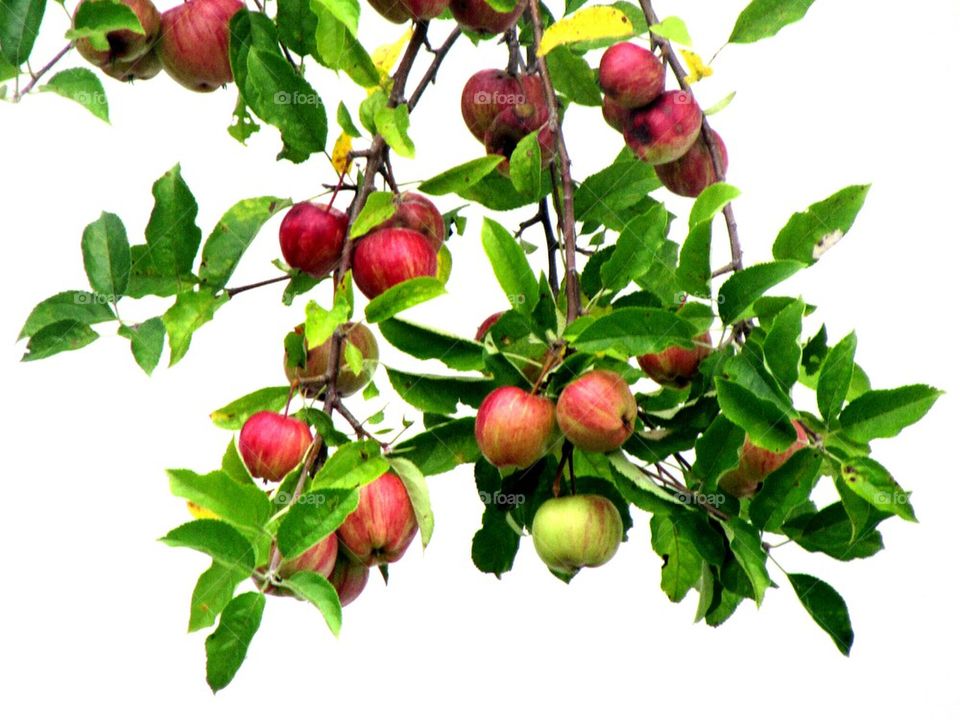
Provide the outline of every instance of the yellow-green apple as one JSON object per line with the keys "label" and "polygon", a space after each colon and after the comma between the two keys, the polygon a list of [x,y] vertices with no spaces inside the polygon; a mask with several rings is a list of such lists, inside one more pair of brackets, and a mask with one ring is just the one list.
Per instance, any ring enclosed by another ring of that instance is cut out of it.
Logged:
{"label": "yellow-green apple", "polygon": [[279,482],[300,463],[312,441],[312,436],[309,426],[301,420],[270,411],[259,411],[248,418],[241,429],[238,444],[239,452],[252,476],[270,481]]}
{"label": "yellow-green apple", "polygon": [[394,562],[401,558],[416,534],[418,527],[412,504],[401,479],[394,473],[388,472],[361,488],[358,508],[346,518],[336,533],[344,545],[363,565],[372,566]]}
{"label": "yellow-green apple", "polygon": [[579,449],[591,452],[609,452],[620,447],[633,432],[638,410],[636,401],[626,381],[617,373],[607,370],[592,370],[572,381],[562,390],[557,402],[557,419],[561,432]]}
{"label": "yellow-green apple", "polygon": [[[368,327],[360,323],[346,323],[338,326],[344,337],[341,353],[337,381],[337,391],[343,397],[348,397],[363,389],[370,381],[374,373],[379,357],[379,349],[375,337]],[[291,365],[287,354],[284,355],[284,367],[288,380],[292,383],[296,381],[303,393],[309,397],[317,397],[327,385],[325,379],[329,366],[332,337],[320,345],[307,351],[305,366]],[[350,369],[346,356],[346,349],[350,345],[360,351],[363,361],[363,366],[359,374]],[[302,335],[305,328],[301,325],[293,329],[298,335]]]}
{"label": "yellow-green apple", "polygon": [[555,410],[553,402],[547,398],[534,395],[517,387],[508,386],[495,389],[483,400],[477,414],[475,426],[475,435],[480,451],[491,464],[504,470],[529,467],[548,453],[555,439]]}
{"label": "yellow-green apple", "polygon": [[602,496],[589,495],[573,495],[548,499],[538,509],[532,525],[532,535],[535,548],[539,556],[550,569],[560,574],[573,574],[584,567],[595,567],[605,564],[614,556],[622,540],[623,532],[622,518],[616,507],[609,499]]}
{"label": "yellow-green apple", "polygon": [[324,277],[338,265],[345,243],[348,225],[348,218],[345,214],[335,208],[318,205],[308,202],[294,204],[284,217],[279,230],[279,240],[282,253],[287,264],[294,268],[317,278]]}

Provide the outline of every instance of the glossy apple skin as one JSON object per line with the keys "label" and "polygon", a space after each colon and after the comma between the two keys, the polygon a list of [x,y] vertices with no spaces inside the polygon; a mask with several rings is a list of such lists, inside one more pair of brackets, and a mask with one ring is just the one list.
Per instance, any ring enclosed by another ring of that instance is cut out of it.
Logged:
{"label": "glossy apple skin", "polygon": [[554,149],[554,134],[547,125],[548,113],[545,107],[531,104],[522,104],[508,107],[496,116],[484,136],[484,145],[488,154],[504,156],[504,160],[497,168],[504,173],[509,172],[509,160],[520,141],[529,134],[539,129],[538,138],[541,155],[541,167],[545,168],[553,157]]}
{"label": "glossy apple skin", "polygon": [[345,607],[356,599],[363,592],[369,577],[369,568],[365,565],[354,561],[342,552],[336,558],[336,562],[328,578],[338,594],[341,607]]}
{"label": "glossy apple skin", "polygon": [[562,390],[557,403],[557,419],[561,432],[579,449],[590,452],[609,452],[620,447],[632,433],[637,415],[636,401],[627,384],[620,375],[608,370],[593,370],[572,381]]}
{"label": "glossy apple skin", "polygon": [[405,228],[419,232],[430,241],[435,250],[439,251],[446,238],[446,224],[441,213],[433,203],[426,197],[418,193],[406,191],[395,197],[394,201],[396,209],[393,216],[383,223],[377,226],[374,230],[389,228]]}
{"label": "glossy apple skin", "polygon": [[341,211],[307,202],[294,204],[284,217],[279,230],[279,238],[282,255],[289,266],[320,279],[335,269],[339,262],[345,245],[348,226],[348,217]]}
{"label": "glossy apple skin", "polygon": [[490,34],[498,34],[504,32],[515,24],[527,5],[526,0],[518,0],[514,9],[510,12],[503,13],[495,10],[483,0],[450,0],[449,6],[453,16],[460,26],[477,33]]}
{"label": "glossy apple skin", "polygon": [[389,228],[375,231],[363,237],[355,246],[352,265],[355,284],[367,298],[373,299],[395,285],[415,277],[435,277],[437,273],[437,253],[428,239],[419,232],[403,228]]}
{"label": "glossy apple skin", "polygon": [[608,47],[601,58],[598,75],[599,84],[606,96],[621,107],[631,109],[648,105],[658,98],[665,90],[665,69],[661,61],[647,49],[628,42],[621,42]]}
{"label": "glossy apple skin", "polygon": [[411,18],[419,21],[432,19],[444,12],[450,3],[450,0],[401,0],[401,3]]}
{"label": "glossy apple skin", "polygon": [[152,46],[145,54],[134,60],[128,62],[118,61],[106,64],[100,68],[105,74],[120,81],[145,80],[151,79],[160,73],[162,66],[156,51],[156,46]]}
{"label": "glossy apple skin", "polygon": [[622,134],[630,115],[630,110],[620,106],[608,97],[604,96],[602,103],[602,114],[604,119],[610,127]]}
{"label": "glossy apple skin", "polygon": [[[130,30],[116,30],[105,34],[110,49],[102,51],[94,49],[88,38],[80,38],[76,41],[75,48],[84,59],[102,69],[118,64],[131,63],[146,54],[156,41],[160,33],[161,23],[161,15],[151,0],[119,0],[124,4],[131,8],[137,16],[144,30],[144,35]],[[84,3],[82,1],[77,7],[73,17]]]}
{"label": "glossy apple skin", "polygon": [[389,472],[361,488],[358,508],[346,518],[336,533],[344,545],[363,565],[372,566],[395,562],[401,558],[417,533],[418,528],[413,508],[402,481],[396,474]]}
{"label": "glossy apple skin", "polygon": [[404,23],[410,20],[411,16],[409,11],[401,0],[367,0],[369,5],[384,18],[396,24]]}
{"label": "glossy apple skin", "polygon": [[751,497],[756,493],[760,485],[768,475],[783,466],[792,455],[808,445],[807,436],[801,424],[794,419],[792,423],[797,433],[797,441],[780,454],[757,446],[747,437],[741,450],[740,464],[720,478],[719,485],[721,489],[738,498]]}
{"label": "glossy apple skin", "polygon": [[695,346],[691,348],[672,346],[659,353],[648,354],[638,357],[639,365],[650,378],[661,385],[679,388],[685,387],[696,374],[702,360],[712,352],[712,340],[709,333],[705,333],[694,339]]}
{"label": "glossy apple skin", "polygon": [[486,335],[492,327],[503,315],[505,311],[501,311],[494,313],[485,319],[478,328],[475,335],[475,340],[478,342],[482,342]]}
{"label": "glossy apple skin", "polygon": [[699,135],[702,123],[702,112],[690,92],[670,91],[661,94],[652,104],[631,111],[623,133],[627,144],[640,159],[652,165],[658,165],[679,160],[693,145]]}
{"label": "glossy apple skin", "polygon": [[189,0],[162,13],[161,34],[158,46],[160,59],[164,68],[173,79],[189,89],[199,92],[210,92],[233,80],[229,59],[229,21],[245,5],[239,0]]}
{"label": "glossy apple skin", "polygon": [[[702,132],[696,142],[681,158],[672,162],[655,166],[657,176],[666,188],[677,195],[695,198],[707,187],[718,181],[711,155]],[[720,135],[711,129],[710,133],[720,155],[722,171],[725,175],[728,165],[728,156],[726,147]]]}
{"label": "glossy apple skin", "polygon": [[549,452],[556,438],[555,408],[553,402],[547,398],[533,395],[517,387],[508,386],[495,389],[482,402],[476,417],[475,434],[480,451],[491,464],[501,469],[524,468],[534,464]]}
{"label": "glossy apple skin", "polygon": [[[345,323],[338,327],[344,335],[345,343],[357,347],[364,359],[363,369],[361,373],[354,373],[348,366],[345,355],[341,353],[337,382],[337,389],[340,396],[348,397],[363,389],[372,379],[379,357],[379,348],[375,337],[368,327],[360,323]],[[320,345],[307,351],[306,367],[290,366],[286,352],[284,356],[284,369],[289,382],[298,382],[300,390],[308,397],[317,397],[325,387],[325,383],[313,380],[326,375],[329,365],[332,337]],[[293,330],[300,335],[304,334],[304,329],[302,325]]]}
{"label": "glossy apple skin", "polygon": [[463,89],[461,97],[461,112],[468,130],[483,143],[487,132],[496,117],[506,109],[514,105],[527,104],[544,109],[546,105],[541,79],[535,75],[524,75],[513,77],[504,71],[495,69],[486,69],[478,72],[469,78]]}
{"label": "glossy apple skin", "polygon": [[606,563],[616,554],[623,537],[623,525],[621,516],[615,505],[607,498],[596,495],[574,495],[548,499],[540,507],[535,515],[531,531],[537,554],[550,569],[561,574],[572,574],[584,567],[597,567]]}
{"label": "glossy apple skin", "polygon": [[239,434],[238,449],[248,469],[253,477],[275,482],[279,482],[300,463],[313,439],[309,426],[302,421],[273,412],[262,411],[252,415],[244,424]]}
{"label": "glossy apple skin", "polygon": [[334,568],[337,557],[339,544],[336,533],[331,533],[294,559],[282,561],[278,569],[278,574],[283,578],[287,578],[300,571],[311,571],[329,578]]}

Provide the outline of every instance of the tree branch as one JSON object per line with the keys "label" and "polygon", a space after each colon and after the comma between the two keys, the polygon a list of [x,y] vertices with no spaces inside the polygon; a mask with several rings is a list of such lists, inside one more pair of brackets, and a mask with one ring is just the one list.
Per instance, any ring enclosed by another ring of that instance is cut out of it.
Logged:
{"label": "tree branch", "polygon": [[14,95],[13,102],[19,102],[21,98],[32,90],[40,79],[56,65],[73,47],[73,42],[63,48],[36,73],[31,73],[31,80],[19,91]]}
{"label": "tree branch", "polygon": [[434,58],[420,82],[410,97],[407,104],[409,111],[412,111],[419,101],[429,84],[435,82],[438,71],[442,62],[458,38],[461,36],[462,32],[458,25],[450,34],[440,48],[434,51]]}

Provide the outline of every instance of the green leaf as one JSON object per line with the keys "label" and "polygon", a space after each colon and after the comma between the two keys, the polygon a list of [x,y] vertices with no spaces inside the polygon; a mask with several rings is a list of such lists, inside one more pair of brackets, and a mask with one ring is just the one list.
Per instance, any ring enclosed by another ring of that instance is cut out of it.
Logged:
{"label": "green leaf", "polygon": [[509,170],[511,182],[518,193],[534,202],[538,199],[542,185],[541,166],[541,152],[539,140],[539,130],[530,133],[520,140],[510,157]]}
{"label": "green leaf", "polygon": [[426,180],[419,185],[419,191],[431,195],[437,196],[452,193],[461,193],[475,185],[497,168],[503,159],[501,155],[488,155],[483,157],[460,164]]}
{"label": "green leaf", "polygon": [[730,43],[751,43],[775,35],[786,25],[796,22],[802,19],[815,0],[753,0],[742,12],[738,18],[729,39]]}
{"label": "green leaf", "polygon": [[357,138],[361,137],[361,132],[356,126],[351,116],[349,111],[344,103],[340,102],[337,109],[337,121],[344,133],[353,138]]}
{"label": "green leaf", "polygon": [[722,413],[746,431],[752,443],[761,447],[778,453],[783,452],[797,440],[797,434],[788,416],[772,403],[759,397],[743,386],[719,377],[716,381],[718,399]]}
{"label": "green leaf", "polygon": [[811,552],[821,552],[841,561],[845,561],[872,556],[884,547],[880,533],[874,528],[878,521],[888,516],[875,511],[876,517],[871,525],[856,531],[843,504],[837,502],[815,513],[796,514],[782,525],[782,531],[802,548]]}
{"label": "green leaf", "polygon": [[[607,455],[611,467],[618,473],[629,481],[631,486],[641,492],[644,496],[639,496],[634,492],[625,494],[625,498],[642,509],[652,512],[657,512],[661,511],[672,512],[678,507],[682,506],[683,502],[653,481],[630,461],[621,450]],[[624,485],[617,485],[622,489]]]}
{"label": "green leaf", "polygon": [[866,199],[870,185],[856,185],[845,188],[828,198],[810,206],[807,211],[794,214],[775,240],[773,248],[774,258],[782,260],[796,260],[808,265],[818,260],[820,256],[839,241],[851,228]]}
{"label": "green leaf", "polygon": [[241,457],[238,450],[235,437],[231,437],[230,441],[221,461],[221,469],[233,480],[238,483],[245,484],[256,485],[256,483],[250,474]]}
{"label": "green leaf", "polygon": [[285,385],[264,388],[248,394],[231,402],[225,406],[211,413],[210,418],[216,426],[228,430],[240,430],[248,418],[255,413],[261,411],[272,411],[277,412],[285,406],[290,393],[290,387]]}
{"label": "green leaf", "polygon": [[239,572],[235,569],[213,562],[209,568],[199,576],[191,597],[190,614],[188,626],[188,633],[214,625],[216,619],[231,600],[238,584],[249,576],[245,573]]}
{"label": "green leaf", "polygon": [[316,43],[321,63],[334,70],[343,70],[359,85],[366,88],[376,87],[380,82],[380,75],[376,67],[362,45],[346,26],[326,8],[321,0],[311,0],[311,7],[317,18]]}
{"label": "green leaf", "polygon": [[665,18],[660,22],[650,26],[650,32],[668,40],[690,47],[693,43],[686,26],[681,18],[674,16],[670,16]]}
{"label": "green leaf", "polygon": [[389,470],[389,463],[381,454],[381,448],[375,440],[353,442],[343,446],[324,464],[309,488],[321,494],[331,490],[351,490],[370,483]]}
{"label": "green leaf", "polygon": [[901,487],[881,464],[866,456],[845,461],[842,468],[842,478],[847,487],[878,510],[894,514],[908,521],[916,522],[917,519],[909,499],[910,494]]}
{"label": "green leaf", "polygon": [[253,572],[255,565],[255,552],[249,541],[227,522],[214,519],[202,519],[189,522],[169,532],[161,541],[172,547],[186,547],[209,555],[214,561],[248,575]]}
{"label": "green leaf", "polygon": [[365,315],[368,323],[378,323],[391,318],[398,313],[444,294],[446,290],[440,281],[432,277],[416,277],[393,286],[369,302],[365,309]]}
{"label": "green leaf", "polygon": [[735,273],[722,285],[719,292],[722,300],[719,306],[721,318],[725,324],[730,324],[737,320],[759,298],[768,290],[785,280],[803,268],[805,264],[790,260],[758,264]]}
{"label": "green leaf", "polygon": [[109,124],[109,109],[106,95],[100,80],[93,72],[85,68],[73,68],[56,73],[40,90],[54,92],[81,105],[98,118]]}
{"label": "green leaf", "polygon": [[327,578],[317,573],[308,571],[300,571],[283,581],[283,585],[290,588],[298,597],[309,602],[319,609],[327,625],[334,636],[339,636],[342,620],[342,609],[337,591]]}
{"label": "green leaf", "polygon": [[855,638],[846,604],[842,597],[830,585],[815,577],[804,574],[788,574],[787,576],[801,603],[817,624],[828,633],[836,646],[845,656],[849,655]]}
{"label": "green leaf", "polygon": [[628,210],[647,198],[649,193],[660,186],[660,182],[652,166],[642,162],[626,147],[609,166],[597,173],[586,178],[576,189],[574,199],[575,217],[582,222],[595,221],[613,229],[622,229],[634,214],[626,214]]}
{"label": "green leaf", "polygon": [[394,195],[390,192],[377,192],[370,193],[363,207],[351,226],[349,236],[351,238],[356,238],[366,234],[375,227],[386,221],[394,215],[397,208],[394,202]]}
{"label": "green leaf", "polygon": [[449,377],[430,375],[417,375],[387,368],[388,376],[393,387],[405,402],[425,412],[449,415],[455,414],[459,402],[477,408],[486,396],[496,387],[495,383],[485,378],[465,377]]}
{"label": "green leaf", "polygon": [[84,229],[81,243],[85,269],[92,289],[103,297],[103,301],[115,304],[126,290],[131,270],[131,254],[125,228],[119,217],[111,213],[103,212],[99,218]]}
{"label": "green leaf", "polygon": [[332,16],[345,26],[352,36],[356,37],[358,30],[358,25],[360,13],[360,8],[357,0],[317,0],[320,4],[329,11]]}
{"label": "green leaf", "polygon": [[718,415],[713,421],[696,443],[696,459],[692,468],[692,474],[701,481],[701,492],[708,494],[716,491],[718,479],[727,471],[738,465],[745,436],[745,431],[722,415]]}
{"label": "green leaf", "polygon": [[664,561],[661,568],[661,588],[672,602],[680,602],[699,580],[702,572],[702,559],[694,544],[685,534],[680,524],[676,522],[672,515],[656,514],[651,517],[650,525],[652,546]]}
{"label": "green leaf", "polygon": [[698,224],[711,221],[723,208],[735,199],[740,196],[740,189],[728,184],[719,182],[711,185],[704,189],[695,201],[690,213],[688,226],[691,230]]}
{"label": "green leaf", "polygon": [[332,337],[337,328],[348,320],[350,315],[349,303],[342,296],[337,298],[332,310],[327,310],[312,300],[308,302],[305,310],[306,318],[303,338],[300,342],[305,342],[307,349],[312,349],[320,346]]}
{"label": "green leaf", "polygon": [[166,332],[162,318],[154,317],[136,325],[128,326],[124,325],[120,327],[119,334],[131,341],[131,351],[136,362],[149,376],[159,363],[162,354]]}
{"label": "green leaf", "polygon": [[176,280],[181,289],[193,284],[192,268],[201,242],[201,231],[196,222],[198,207],[192,192],[182,177],[178,163],[157,180],[152,187],[154,205],[145,233],[147,248],[145,259],[160,276]]}
{"label": "green leaf", "polygon": [[224,294],[217,296],[207,289],[178,294],[175,304],[161,317],[168,334],[171,353],[170,367],[180,361],[189,349],[193,333],[212,319],[214,314],[229,298]]}
{"label": "green leaf", "polygon": [[37,36],[46,5],[46,0],[5,0],[0,6],[0,54],[13,66],[18,67],[28,60]]}
{"label": "green leaf", "polygon": [[723,526],[733,554],[740,566],[745,572],[753,590],[753,596],[759,608],[766,590],[773,585],[766,568],[766,554],[762,546],[759,533],[748,524],[739,518],[734,517],[723,522]]}
{"label": "green leaf", "polygon": [[844,434],[855,441],[866,443],[874,439],[895,437],[904,428],[920,420],[931,408],[938,398],[942,395],[942,391],[925,385],[912,385],[890,390],[870,390],[854,400],[840,413],[839,422]]}
{"label": "green leaf", "polygon": [[390,457],[401,457],[408,460],[417,466],[424,475],[434,475],[446,472],[460,465],[476,462],[480,456],[474,433],[474,417],[468,417],[429,427],[423,432],[395,446]]}
{"label": "green leaf", "polygon": [[407,354],[420,360],[436,359],[452,369],[463,371],[483,369],[483,348],[481,344],[408,322],[393,318],[380,322],[379,327],[380,332],[390,344]]}
{"label": "green leaf", "polygon": [[73,19],[73,26],[66,34],[67,39],[74,40],[87,37],[95,50],[106,51],[110,49],[107,33],[117,30],[128,30],[138,35],[144,35],[144,29],[133,9],[124,3],[115,1],[103,2],[99,0],[90,0],[80,4]]}
{"label": "green leaf", "polygon": [[693,348],[692,337],[697,333],[696,328],[689,322],[668,311],[652,308],[623,308],[601,317],[582,332],[573,342],[579,351],[593,353],[613,352],[623,357],[661,352],[668,347],[676,346]]}
{"label": "green leaf", "polygon": [[265,596],[257,592],[248,592],[233,598],[224,609],[218,627],[205,641],[207,659],[206,676],[209,687],[215,692],[224,688],[230,683],[244,661],[249,645],[260,625],[265,604]]}
{"label": "green leaf", "polygon": [[585,60],[580,56],[561,46],[552,50],[546,57],[547,66],[554,83],[555,89],[577,104],[596,107],[602,105],[602,97],[593,71]]}
{"label": "green leaf", "polygon": [[21,361],[30,361],[44,359],[59,353],[79,349],[88,345],[100,336],[86,324],[73,320],[62,320],[46,326],[33,334],[27,345],[27,350]]}
{"label": "green leaf", "polygon": [[765,478],[761,488],[750,504],[749,513],[752,523],[762,531],[779,529],[793,510],[807,501],[814,486],[821,475],[821,456],[811,448],[805,448],[792,455],[785,464]]}
{"label": "green leaf", "polygon": [[267,196],[241,200],[230,208],[222,217],[204,244],[199,276],[204,285],[214,292],[222,290],[234,272],[240,260],[264,224],[279,211],[291,205],[291,200]]}
{"label": "green leaf", "polygon": [[534,310],[539,288],[536,278],[519,243],[507,230],[493,220],[484,217],[481,233],[483,247],[499,283],[512,307],[520,312],[529,316]]}
{"label": "green leaf", "polygon": [[220,518],[240,528],[256,531],[265,527],[270,517],[272,510],[271,503],[263,491],[253,485],[237,483],[225,471],[217,471],[204,475],[200,475],[192,471],[183,469],[171,469],[166,471],[169,479],[171,495],[186,499],[215,514]]}
{"label": "green leaf", "polygon": [[290,559],[296,558],[335,531],[352,512],[357,509],[359,501],[359,493],[357,489],[325,489],[321,492],[307,493],[301,496],[285,516],[277,532],[277,546],[283,556]]}
{"label": "green leaf", "polygon": [[28,317],[17,339],[30,337],[45,327],[63,321],[73,321],[81,325],[91,325],[114,320],[116,316],[109,303],[103,302],[101,297],[88,291],[64,291],[48,298],[36,305]]}
{"label": "green leaf", "polygon": [[392,468],[401,479],[409,497],[417,520],[423,548],[426,548],[432,536],[434,528],[434,518],[429,495],[429,489],[423,474],[416,465],[401,457],[391,457],[389,461]]}
{"label": "green leaf", "polygon": [[494,507],[488,507],[484,510],[480,528],[474,535],[471,546],[471,557],[476,567],[482,572],[493,574],[499,578],[502,574],[511,570],[520,544],[520,535],[515,526],[511,524],[506,513]]}
{"label": "green leaf", "polygon": [[309,0],[278,0],[277,4],[276,21],[279,39],[290,51],[302,56],[317,56],[316,36],[317,18],[311,9]]}
{"label": "green leaf", "polygon": [[396,107],[385,107],[378,110],[375,115],[375,124],[377,131],[384,139],[392,150],[398,155],[405,158],[413,158],[415,154],[415,146],[408,133],[409,129],[409,111],[407,105],[403,104]]}
{"label": "green leaf", "polygon": [[789,391],[799,378],[799,367],[802,351],[799,344],[805,307],[805,303],[797,299],[777,315],[764,341],[763,350],[767,365],[780,382],[783,388]]}
{"label": "green leaf", "polygon": [[829,351],[820,369],[820,373],[816,388],[818,408],[828,428],[839,415],[850,387],[854,371],[854,359],[857,343],[856,333],[851,333]]}
{"label": "green leaf", "polygon": [[668,220],[667,212],[662,205],[655,205],[647,212],[628,221],[621,232],[611,258],[601,267],[601,277],[604,287],[615,293],[625,288],[630,281],[641,276],[652,264],[664,239]]}
{"label": "green leaf", "polygon": [[712,277],[711,259],[712,227],[711,222],[703,222],[692,226],[680,252],[676,276],[681,288],[692,295],[707,298],[711,295],[710,285]]}

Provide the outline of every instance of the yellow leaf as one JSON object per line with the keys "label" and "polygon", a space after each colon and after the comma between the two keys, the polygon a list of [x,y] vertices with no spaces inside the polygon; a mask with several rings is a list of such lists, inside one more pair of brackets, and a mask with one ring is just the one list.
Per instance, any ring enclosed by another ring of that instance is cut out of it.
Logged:
{"label": "yellow leaf", "polygon": [[218,519],[219,516],[203,507],[191,501],[186,502],[188,510],[192,516],[198,519]]}
{"label": "yellow leaf", "polygon": [[682,48],[678,50],[682,55],[690,72],[685,79],[688,84],[692,84],[697,82],[706,77],[713,75],[713,69],[705,63],[697,53]]}
{"label": "yellow leaf", "polygon": [[382,45],[374,50],[371,59],[383,78],[386,77],[393,67],[408,42],[412,36],[412,28],[408,28],[398,40],[393,43]]}
{"label": "yellow leaf", "polygon": [[352,139],[347,133],[342,132],[338,138],[334,146],[331,159],[334,169],[341,175],[345,175],[348,171],[351,165],[350,154],[352,150]]}
{"label": "yellow leaf", "polygon": [[583,41],[629,36],[635,33],[630,21],[625,14],[613,7],[591,7],[582,9],[570,16],[559,20],[545,30],[538,52],[538,56],[544,56],[556,47]]}

